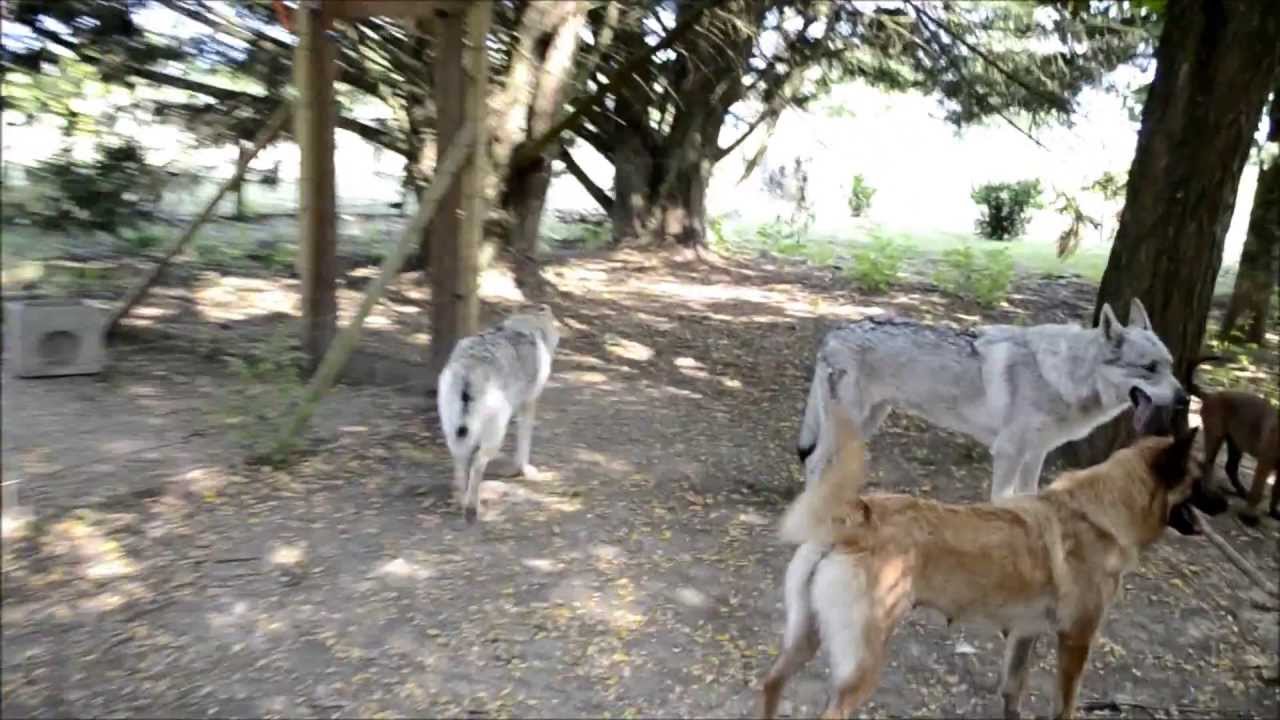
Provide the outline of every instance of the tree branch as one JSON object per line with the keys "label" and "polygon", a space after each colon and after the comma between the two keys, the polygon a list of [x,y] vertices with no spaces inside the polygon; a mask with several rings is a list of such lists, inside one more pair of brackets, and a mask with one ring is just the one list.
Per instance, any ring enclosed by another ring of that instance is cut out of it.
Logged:
{"label": "tree branch", "polygon": [[613,198],[595,183],[590,178],[572,156],[568,148],[562,145],[560,154],[560,158],[564,163],[568,171],[583,187],[601,207],[607,213],[611,213],[614,202]]}
{"label": "tree branch", "polygon": [[[255,106],[266,105],[271,98],[208,84],[139,66],[130,66],[128,69],[131,74],[157,84],[204,95],[223,102],[237,102]],[[349,131],[374,144],[383,147],[407,158],[412,154],[408,147],[400,142],[392,133],[345,116],[339,115],[336,119],[336,126]]]}
{"label": "tree branch", "polygon": [[1070,113],[1072,109],[1069,102],[1065,102],[1063,98],[1047,92],[1028,83],[996,61],[988,54],[955,32],[949,27],[918,7],[912,0],[906,0],[906,4],[912,8],[917,15],[934,27],[944,32],[956,42],[971,52],[989,65],[1000,74],[1032,95],[1037,95],[1058,107],[1061,112]]}
{"label": "tree branch", "polygon": [[572,110],[564,118],[557,122],[538,138],[522,143],[513,155],[512,161],[513,169],[520,169],[537,160],[548,145],[554,141],[564,132],[571,129],[583,118],[586,108],[598,102],[613,89],[618,81],[633,74],[647,62],[652,55],[669,47],[692,30],[703,13],[715,4],[715,0],[702,0],[668,33],[656,44],[646,48],[609,74],[607,83],[599,87],[596,92],[588,96],[580,96],[571,103]]}

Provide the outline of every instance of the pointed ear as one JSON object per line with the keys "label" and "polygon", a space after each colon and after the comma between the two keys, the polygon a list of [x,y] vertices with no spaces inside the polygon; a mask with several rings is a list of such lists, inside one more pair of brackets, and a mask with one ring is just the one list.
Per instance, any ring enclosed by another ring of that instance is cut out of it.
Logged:
{"label": "pointed ear", "polygon": [[1104,302],[1097,327],[1102,331],[1104,338],[1109,341],[1115,342],[1120,335],[1119,330],[1121,326],[1109,304]]}
{"label": "pointed ear", "polygon": [[1183,480],[1188,473],[1193,445],[1200,428],[1195,427],[1186,432],[1178,435],[1173,442],[1160,453],[1153,462],[1152,471],[1156,478],[1167,487],[1173,487]]}
{"label": "pointed ear", "polygon": [[1135,297],[1131,301],[1128,322],[1129,327],[1148,331],[1152,330],[1151,321],[1143,305],[1139,299]]}

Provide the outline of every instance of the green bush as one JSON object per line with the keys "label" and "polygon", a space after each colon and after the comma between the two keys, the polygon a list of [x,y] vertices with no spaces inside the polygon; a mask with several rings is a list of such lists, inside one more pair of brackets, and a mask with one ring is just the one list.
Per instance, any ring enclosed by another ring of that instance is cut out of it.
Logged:
{"label": "green bush", "polygon": [[866,289],[875,292],[882,292],[890,287],[899,277],[902,265],[907,255],[907,249],[902,245],[884,237],[877,237],[866,245],[852,251],[851,263],[847,273],[853,280]]}
{"label": "green bush", "polygon": [[979,255],[970,244],[946,250],[942,255],[939,268],[934,272],[934,281],[946,291],[972,300],[983,306],[994,306],[1003,301],[1014,278],[1014,266],[1011,254],[1007,248],[988,248]]}
{"label": "green bush", "polygon": [[44,189],[44,207],[36,213],[36,221],[45,226],[65,227],[69,225],[81,225],[112,232],[122,225],[133,225],[152,214],[159,199],[159,171],[146,164],[142,146],[133,138],[118,138],[100,142],[96,146],[97,158],[90,162],[77,161],[66,147],[50,160],[42,161],[32,172],[33,180]]}
{"label": "green bush", "polygon": [[871,206],[871,202],[876,190],[866,183],[861,174],[854,174],[848,199],[848,206],[852,217],[862,217]]}
{"label": "green bush", "polygon": [[1040,181],[1033,179],[1014,182],[988,183],[980,186],[971,192],[971,199],[982,208],[982,213],[977,222],[977,233],[984,238],[997,241],[1010,241],[1022,235],[1029,220],[1030,210],[1042,207]]}

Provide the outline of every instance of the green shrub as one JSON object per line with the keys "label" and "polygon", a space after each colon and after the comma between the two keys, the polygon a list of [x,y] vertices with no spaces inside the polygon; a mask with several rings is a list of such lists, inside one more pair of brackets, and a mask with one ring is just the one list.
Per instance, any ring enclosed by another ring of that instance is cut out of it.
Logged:
{"label": "green shrub", "polygon": [[855,249],[852,253],[851,262],[847,274],[862,287],[873,292],[882,292],[890,287],[899,277],[902,265],[907,255],[907,249],[902,245],[884,237],[877,237],[866,245]]}
{"label": "green shrub", "polygon": [[152,214],[159,199],[159,171],[145,163],[142,146],[135,140],[127,137],[98,142],[96,149],[97,158],[90,162],[77,161],[66,147],[51,159],[42,162],[32,170],[32,179],[44,189],[43,208],[36,213],[36,219],[41,225],[60,227],[80,225],[111,232],[124,225],[133,225]]}
{"label": "green shrub", "polygon": [[852,217],[862,217],[871,206],[871,202],[876,190],[866,183],[861,174],[854,174],[848,199],[848,206]]}
{"label": "green shrub", "polygon": [[159,245],[163,242],[163,238],[156,232],[149,230],[138,230],[136,231],[123,233],[118,237],[132,250],[139,253],[145,252]]}
{"label": "green shrub", "polygon": [[939,267],[934,274],[934,281],[946,291],[972,300],[983,306],[993,306],[999,304],[1005,297],[1014,278],[1014,266],[1011,254],[1007,248],[988,248],[979,255],[970,244],[949,249],[942,254]]}
{"label": "green shrub", "polygon": [[1040,196],[1041,188],[1039,180],[1032,179],[1015,182],[988,183],[980,186],[971,192],[971,199],[982,208],[982,213],[977,222],[977,233],[984,238],[997,241],[1010,241],[1022,235],[1029,220],[1030,210],[1042,207]]}

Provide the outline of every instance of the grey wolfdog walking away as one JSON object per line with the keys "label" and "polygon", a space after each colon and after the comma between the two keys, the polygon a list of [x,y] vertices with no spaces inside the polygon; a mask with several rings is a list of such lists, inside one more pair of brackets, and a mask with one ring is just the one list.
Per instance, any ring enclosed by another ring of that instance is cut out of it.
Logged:
{"label": "grey wolfdog walking away", "polygon": [[1135,298],[1131,303],[1128,326],[1121,324],[1107,304],[1095,329],[1060,323],[1031,326],[992,325],[966,331],[902,320],[861,320],[827,333],[819,349],[797,447],[808,485],[818,477],[832,452],[824,404],[834,398],[853,416],[861,436],[869,440],[892,407],[899,407],[940,427],[978,439],[991,449],[993,467],[990,497],[1036,493],[1046,453],[1067,441],[1080,439],[1133,404],[1138,412],[1171,412],[1188,404],[1188,397],[1172,372],[1172,355],[1153,331],[1144,306]]}
{"label": "grey wolfdog walking away", "polygon": [[500,325],[458,341],[439,378],[437,400],[444,435],[454,462],[453,488],[463,508],[466,521],[471,524],[477,519],[479,487],[486,466],[498,454],[512,415],[516,414],[517,428],[515,465],[526,478],[537,473],[529,463],[536,403],[550,375],[552,358],[559,341],[555,318],[548,305],[534,305],[508,317]]}

